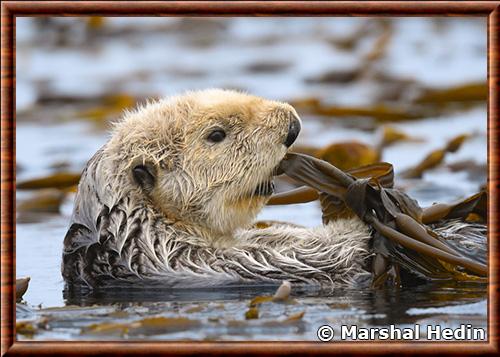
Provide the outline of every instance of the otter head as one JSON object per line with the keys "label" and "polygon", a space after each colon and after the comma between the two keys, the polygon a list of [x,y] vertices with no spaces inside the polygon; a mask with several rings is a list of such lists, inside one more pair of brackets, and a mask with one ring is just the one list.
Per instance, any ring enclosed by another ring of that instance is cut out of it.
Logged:
{"label": "otter head", "polygon": [[234,230],[250,223],[269,198],[273,191],[273,176],[279,163],[299,134],[300,120],[296,112],[290,105],[228,90],[206,90],[189,93],[146,105],[132,113],[127,113],[123,121],[117,124],[107,150],[112,151],[114,169],[122,179],[119,185],[130,187],[134,197],[141,197],[163,215],[205,237],[214,238],[231,235]]}

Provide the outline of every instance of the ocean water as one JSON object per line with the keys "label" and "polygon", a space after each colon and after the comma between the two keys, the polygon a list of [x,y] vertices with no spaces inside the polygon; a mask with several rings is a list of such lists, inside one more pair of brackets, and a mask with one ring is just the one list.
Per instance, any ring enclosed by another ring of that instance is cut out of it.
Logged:
{"label": "ocean water", "polygon": [[[167,96],[187,90],[215,87],[234,88],[269,98],[291,102],[306,98],[319,98],[322,102],[341,106],[368,107],[384,101],[404,108],[418,92],[426,88],[443,89],[486,80],[486,21],[481,19],[447,18],[398,18],[388,19],[350,18],[240,18],[234,19],[110,18],[97,25],[85,18],[52,18],[47,22],[30,18],[17,18],[16,162],[18,182],[49,175],[60,170],[80,172],[88,159],[107,141],[110,122],[119,118],[121,109],[106,115],[106,120],[88,120],[88,111],[113,106],[102,99],[121,92],[138,99]],[[266,303],[261,306],[259,320],[245,320],[249,302],[255,296],[272,294],[275,288],[266,287],[192,291],[161,291],[143,295],[121,292],[115,296],[65,297],[60,269],[62,244],[72,210],[73,194],[67,194],[56,212],[17,211],[16,240],[16,277],[30,276],[31,280],[24,298],[28,312],[18,311],[18,321],[39,321],[47,318],[49,327],[39,328],[34,335],[17,335],[21,339],[106,339],[275,340],[316,340],[318,327],[327,323],[337,332],[341,325],[382,326],[393,324],[402,328],[417,324],[451,326],[466,324],[487,328],[487,290],[481,285],[432,285],[382,291],[339,289],[329,293],[292,288],[293,304]],[[414,120],[391,122],[392,126],[422,141],[397,143],[384,149],[382,159],[395,165],[396,183],[424,206],[437,202],[447,202],[475,193],[486,180],[487,140],[487,105],[483,102]],[[304,125],[296,145],[321,147],[334,142],[357,141],[373,146],[380,141],[382,125],[366,119],[323,117],[298,108]],[[84,332],[90,325],[102,323],[127,323],[157,316],[172,318],[187,318],[195,322],[179,327],[178,321],[168,333],[156,331],[131,336]],[[318,203],[265,207],[257,220],[279,220],[313,227],[321,224],[321,213]],[[405,180],[397,175],[415,165],[433,150],[443,147],[449,139],[461,134],[473,134],[457,152],[448,154],[444,164],[426,172],[421,179]],[[34,190],[17,190],[17,204],[31,200],[39,193]],[[471,161],[478,170],[452,171],[449,165]],[[316,80],[333,71],[353,79]],[[384,49],[376,60],[367,61],[380,46]],[[303,312],[303,318],[290,321],[285,320]],[[388,36],[387,45],[381,45],[383,36]]]}

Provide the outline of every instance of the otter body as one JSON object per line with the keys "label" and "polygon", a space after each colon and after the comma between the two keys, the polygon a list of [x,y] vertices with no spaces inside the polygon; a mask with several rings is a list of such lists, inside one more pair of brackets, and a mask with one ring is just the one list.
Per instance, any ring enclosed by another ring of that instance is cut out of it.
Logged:
{"label": "otter body", "polygon": [[283,280],[331,287],[351,283],[367,273],[367,263],[372,254],[370,250],[370,229],[357,218],[340,220],[312,229],[277,223],[265,229],[251,228],[252,222],[273,192],[272,179],[280,162],[299,133],[300,121],[294,109],[286,104],[231,91],[208,90],[193,92],[152,103],[125,114],[123,120],[116,124],[110,140],[90,159],[81,177],[69,229],[64,240],[62,273],[67,285],[94,288],[127,285],[137,287],[205,287],[247,283],[278,283]]}
{"label": "otter body", "polygon": [[286,280],[311,284],[334,284],[349,283],[358,274],[364,273],[364,263],[369,256],[370,230],[358,219],[344,220],[313,229],[277,224],[265,229],[253,229],[249,227],[272,193],[272,178],[278,165],[297,136],[300,129],[300,121],[294,109],[289,105],[231,91],[207,90],[174,97],[147,105],[126,115],[115,127],[110,140],[92,158],[82,174],[70,226],[64,241],[62,272],[67,284],[94,287],[119,285],[123,283],[150,286],[179,287],[211,286],[252,282],[262,283]]}

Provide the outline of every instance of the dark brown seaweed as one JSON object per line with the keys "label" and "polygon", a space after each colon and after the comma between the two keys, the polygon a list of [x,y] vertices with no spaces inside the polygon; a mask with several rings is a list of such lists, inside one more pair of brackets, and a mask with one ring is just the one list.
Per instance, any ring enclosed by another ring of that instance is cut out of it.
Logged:
{"label": "dark brown seaweed", "polygon": [[453,204],[437,204],[423,210],[417,202],[400,190],[393,189],[393,174],[392,165],[385,163],[376,164],[345,172],[326,162],[303,154],[289,153],[280,165],[280,170],[299,183],[308,186],[277,195],[270,200],[271,204],[281,204],[307,202],[320,198],[322,206],[324,223],[342,216],[349,215],[346,209],[374,228],[373,245],[375,256],[372,266],[373,278],[373,286],[379,286],[389,280],[398,285],[400,281],[399,266],[415,271],[418,275],[434,279],[444,279],[469,277],[473,280],[487,276],[487,266],[469,256],[465,256],[447,243],[447,241],[424,225],[441,219],[466,218],[470,213],[485,214],[484,206],[486,201],[485,191]]}

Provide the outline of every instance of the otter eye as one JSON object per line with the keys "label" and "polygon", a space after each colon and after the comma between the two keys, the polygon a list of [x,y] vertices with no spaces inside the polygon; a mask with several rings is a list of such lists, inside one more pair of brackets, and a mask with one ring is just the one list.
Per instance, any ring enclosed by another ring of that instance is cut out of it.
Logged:
{"label": "otter eye", "polygon": [[211,142],[218,143],[224,140],[226,136],[226,134],[224,130],[220,129],[217,129],[213,131],[208,135],[207,140]]}

